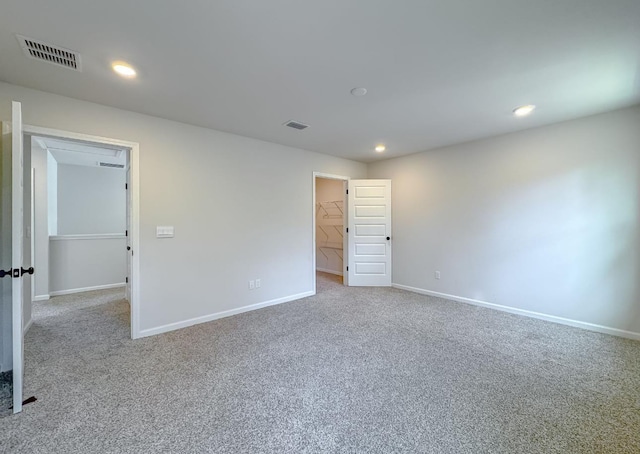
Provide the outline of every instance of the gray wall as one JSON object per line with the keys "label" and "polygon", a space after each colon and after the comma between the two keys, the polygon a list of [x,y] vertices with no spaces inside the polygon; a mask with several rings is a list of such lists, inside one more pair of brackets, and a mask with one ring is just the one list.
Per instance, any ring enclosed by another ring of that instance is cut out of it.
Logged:
{"label": "gray wall", "polygon": [[126,193],[125,188],[126,174],[124,169],[106,168],[64,164],[59,163],[57,167],[57,235],[93,234],[124,233],[126,226]]}
{"label": "gray wall", "polygon": [[[140,146],[140,321],[143,335],[174,327],[191,319],[200,319],[255,304],[294,297],[311,292],[315,278],[313,256],[312,192],[314,171],[362,178],[366,176],[366,165],[343,159],[116,109],[7,84],[0,82],[0,119],[9,118],[10,100],[22,101],[24,123],[46,127],[138,142]],[[157,225],[175,225],[175,237],[171,239],[156,239]],[[258,278],[263,282],[260,289],[248,290],[248,280]]]}
{"label": "gray wall", "polygon": [[[369,165],[368,177],[393,179],[394,283],[640,333],[640,210],[640,107],[633,108]],[[365,178],[368,167],[359,163],[151,117],[0,83],[0,118],[8,119],[11,99],[22,101],[24,123],[140,142],[141,213],[141,328],[149,334],[177,323],[280,298],[303,294],[313,289],[312,236],[312,171]],[[156,239],[156,225],[175,225],[175,239]],[[247,290],[248,279],[262,278],[262,289]],[[442,279],[433,279],[434,270],[442,271]]]}
{"label": "gray wall", "polygon": [[[640,106],[591,117],[376,163],[369,166],[369,178],[389,178],[393,180],[393,214],[394,232],[393,281],[397,284],[639,333],[640,323]],[[441,271],[441,280],[434,279],[435,270]]]}
{"label": "gray wall", "polygon": [[85,237],[63,236],[50,236],[50,296],[122,285],[124,287],[127,270],[126,237],[122,235],[98,235]]}

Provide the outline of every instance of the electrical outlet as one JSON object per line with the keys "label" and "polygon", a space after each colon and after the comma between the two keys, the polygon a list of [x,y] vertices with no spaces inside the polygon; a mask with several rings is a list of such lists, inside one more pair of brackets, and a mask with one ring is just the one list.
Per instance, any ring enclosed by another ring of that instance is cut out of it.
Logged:
{"label": "electrical outlet", "polygon": [[249,283],[249,289],[251,290],[255,289],[255,282],[254,280],[250,280]]}
{"label": "electrical outlet", "polygon": [[440,271],[435,271],[434,275],[435,279],[440,279],[441,276]]}
{"label": "electrical outlet", "polygon": [[261,279],[256,279],[255,282],[255,288],[260,288],[261,286]]}

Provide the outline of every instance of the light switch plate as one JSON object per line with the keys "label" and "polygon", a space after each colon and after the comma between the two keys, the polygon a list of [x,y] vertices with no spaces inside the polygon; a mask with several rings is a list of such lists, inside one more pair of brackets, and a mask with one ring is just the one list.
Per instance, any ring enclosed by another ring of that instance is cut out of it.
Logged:
{"label": "light switch plate", "polygon": [[172,226],[157,226],[156,229],[156,237],[159,238],[173,238],[174,236],[174,227]]}

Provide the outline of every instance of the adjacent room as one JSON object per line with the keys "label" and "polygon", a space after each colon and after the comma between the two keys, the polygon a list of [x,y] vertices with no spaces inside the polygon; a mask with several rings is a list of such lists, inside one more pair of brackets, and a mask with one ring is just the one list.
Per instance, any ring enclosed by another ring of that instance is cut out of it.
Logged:
{"label": "adjacent room", "polygon": [[25,183],[33,188],[32,205],[33,221],[31,225],[30,248],[33,252],[31,263],[38,271],[31,280],[32,303],[28,329],[34,324],[38,326],[46,325],[51,333],[62,334],[69,328],[62,323],[65,319],[77,316],[76,311],[84,311],[109,302],[126,304],[128,300],[127,219],[127,150],[102,144],[90,144],[50,137],[26,136],[25,140],[30,140],[30,170],[25,166]]}
{"label": "adjacent room", "polygon": [[127,274],[126,234],[126,172],[127,156],[125,150],[82,144],[73,141],[31,136],[32,177],[24,179],[33,185],[34,220],[32,241],[35,265],[39,271],[34,280],[34,301],[47,301],[52,297],[105,289],[120,288],[123,296]]}
{"label": "adjacent room", "polygon": [[214,452],[219,453],[640,453],[640,26],[640,2],[623,0],[503,1],[486,2],[369,0],[306,2],[241,0],[237,2],[112,1],[108,2],[5,0],[0,17],[0,227],[0,453]]}

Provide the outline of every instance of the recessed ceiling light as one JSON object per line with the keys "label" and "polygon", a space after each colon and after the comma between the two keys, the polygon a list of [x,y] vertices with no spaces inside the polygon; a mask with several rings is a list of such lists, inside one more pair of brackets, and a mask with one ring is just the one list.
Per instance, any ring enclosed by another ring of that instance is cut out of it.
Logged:
{"label": "recessed ceiling light", "polygon": [[356,87],[351,90],[351,94],[354,96],[359,97],[363,96],[367,94],[367,89],[362,87]]}
{"label": "recessed ceiling light", "polygon": [[375,151],[379,153],[384,152],[386,150],[386,146],[383,144],[379,144],[375,146]]}
{"label": "recessed ceiling light", "polygon": [[513,114],[518,117],[522,117],[531,114],[536,107],[535,105],[524,105],[519,107],[518,107],[513,110]]}
{"label": "recessed ceiling light", "polygon": [[113,70],[118,74],[123,77],[127,78],[131,78],[135,77],[137,73],[133,67],[127,63],[119,61],[120,62],[114,62],[112,65]]}

